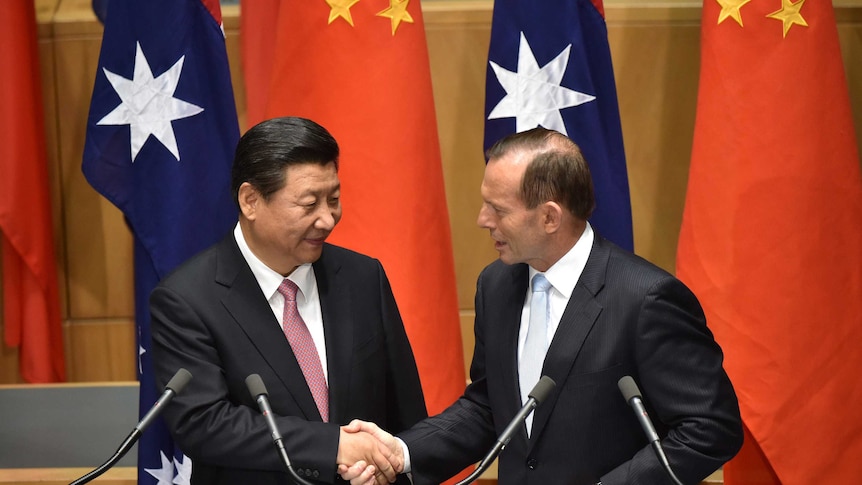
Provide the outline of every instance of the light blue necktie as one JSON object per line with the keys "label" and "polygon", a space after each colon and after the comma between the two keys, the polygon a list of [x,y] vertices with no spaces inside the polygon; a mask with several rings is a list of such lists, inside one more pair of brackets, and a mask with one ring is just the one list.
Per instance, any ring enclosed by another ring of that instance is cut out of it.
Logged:
{"label": "light blue necktie", "polygon": [[[549,317],[549,291],[552,286],[543,274],[536,274],[532,281],[532,296],[530,305],[528,330],[522,354],[519,363],[519,378],[522,406],[528,399],[528,394],[536,384],[541,376],[542,368],[548,346],[547,333]],[[527,417],[526,423],[528,436],[531,432],[532,414]]]}

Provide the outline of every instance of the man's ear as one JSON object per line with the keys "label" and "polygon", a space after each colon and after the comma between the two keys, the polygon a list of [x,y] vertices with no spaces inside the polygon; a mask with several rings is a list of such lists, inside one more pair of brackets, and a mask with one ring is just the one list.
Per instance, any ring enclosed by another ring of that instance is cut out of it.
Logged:
{"label": "man's ear", "polygon": [[258,205],[262,203],[262,197],[259,191],[253,187],[249,182],[243,182],[238,191],[238,202],[241,214],[248,220],[254,220],[256,217],[256,210]]}
{"label": "man's ear", "polygon": [[541,205],[541,213],[543,226],[547,234],[551,234],[557,232],[561,227],[563,220],[563,209],[557,202],[551,201],[547,201]]}

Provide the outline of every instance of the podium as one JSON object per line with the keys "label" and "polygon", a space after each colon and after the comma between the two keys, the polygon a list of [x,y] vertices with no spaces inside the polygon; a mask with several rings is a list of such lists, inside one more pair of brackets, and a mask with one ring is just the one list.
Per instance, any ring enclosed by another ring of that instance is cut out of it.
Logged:
{"label": "podium", "polygon": [[[138,421],[138,398],[139,390],[137,382],[113,382],[107,383],[28,385],[0,385],[0,481],[0,485],[26,485],[34,483],[45,485],[66,485],[100,465],[111,456]],[[137,480],[137,450],[136,445],[117,465],[93,482],[108,485],[134,485]]]}

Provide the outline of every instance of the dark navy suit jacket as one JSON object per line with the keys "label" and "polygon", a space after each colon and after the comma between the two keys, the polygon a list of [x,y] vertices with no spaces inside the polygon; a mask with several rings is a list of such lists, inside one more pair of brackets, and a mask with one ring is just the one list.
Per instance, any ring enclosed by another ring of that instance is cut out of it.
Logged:
{"label": "dark navy suit jacket", "polygon": [[[743,437],[736,395],[722,365],[723,355],[706,325],[704,315],[696,298],[680,281],[657,267],[597,236],[587,263],[569,301],[544,362],[543,372],[557,383],[552,393],[535,411],[531,440],[523,427],[498,457],[499,485],[585,485],[602,481],[604,485],[651,485],[670,484],[634,414],[618,390],[618,379],[630,374],[639,385],[674,472],[685,483],[697,483],[737,453]],[[408,445],[416,485],[438,482],[470,464],[479,461],[520,408],[517,362],[517,346],[521,312],[528,286],[528,268],[525,264],[507,265],[497,260],[486,268],[478,279],[476,299],[475,345],[470,384],[462,397],[444,412],[399,435]]]}
{"label": "dark navy suit jacket", "polygon": [[194,376],[186,389],[172,401],[163,414],[176,441],[193,463],[192,484],[289,484],[289,480],[264,420],[244,383],[247,375],[259,373],[268,390],[269,398],[291,462],[301,475],[325,483],[333,483],[337,478],[335,461],[340,426],[357,417],[396,431],[406,429],[427,415],[415,361],[385,273],[379,261],[333,245],[325,245],[320,259],[313,266],[318,285],[326,343],[329,386],[330,423],[323,423],[297,361],[252,272],[242,256],[231,232],[219,243],[191,259],[163,281],[151,294],[153,352],[158,385],[164,386],[179,367],[187,368]]}

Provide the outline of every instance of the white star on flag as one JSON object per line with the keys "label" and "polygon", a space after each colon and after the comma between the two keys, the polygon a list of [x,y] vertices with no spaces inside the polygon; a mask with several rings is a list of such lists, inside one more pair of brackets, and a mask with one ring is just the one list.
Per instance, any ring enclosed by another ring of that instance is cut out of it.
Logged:
{"label": "white star on flag", "polygon": [[153,477],[157,479],[157,485],[173,485],[175,466],[174,461],[168,459],[164,452],[165,451],[160,451],[161,463],[161,468],[149,469],[145,468],[145,471]]}
{"label": "white star on flag", "polygon": [[173,484],[178,485],[190,485],[190,480],[192,472],[192,462],[190,458],[183,454],[181,463],[175,457],[174,462],[177,474],[173,481]]}
{"label": "white star on flag", "polygon": [[180,156],[171,121],[193,116],[203,111],[201,107],[173,97],[179,81],[185,56],[180,57],[174,65],[155,79],[139,42],[136,46],[136,55],[133,80],[127,79],[103,68],[106,77],[121,99],[121,103],[112,111],[98,121],[97,125],[129,125],[131,134],[131,157],[133,163],[148,137],[152,135],[162,143],[179,162]]}
{"label": "white star on flag", "polygon": [[551,61],[540,68],[529,44],[521,31],[517,72],[512,72],[491,61],[490,63],[498,80],[507,93],[489,114],[488,119],[516,117],[516,131],[521,132],[539,126],[558,131],[567,135],[560,109],[576,106],[595,100],[595,96],[583,93],[561,86],[561,82],[569,61],[570,44]]}

